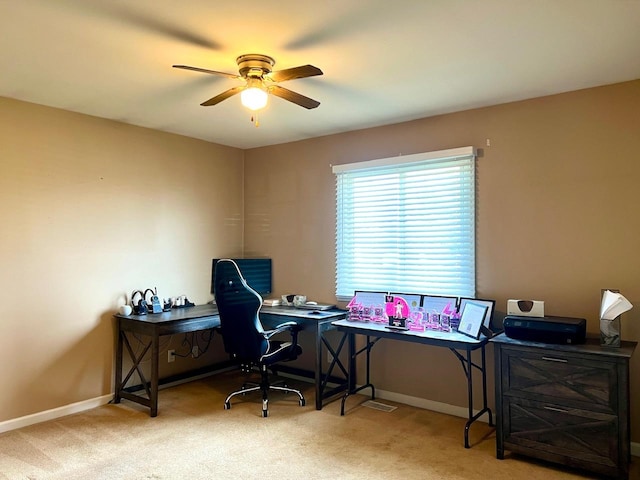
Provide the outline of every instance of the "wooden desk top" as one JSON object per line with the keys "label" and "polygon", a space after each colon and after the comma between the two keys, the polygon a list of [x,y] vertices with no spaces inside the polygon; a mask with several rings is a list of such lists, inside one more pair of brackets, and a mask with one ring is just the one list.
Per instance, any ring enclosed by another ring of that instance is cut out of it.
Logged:
{"label": "wooden desk top", "polygon": [[133,314],[129,315],[123,315],[118,313],[114,315],[116,318],[141,322],[148,323],[157,323],[168,322],[192,319],[204,317],[217,316],[218,314],[217,306],[210,304],[204,304],[191,307],[174,308],[170,311],[153,314],[152,312],[144,315],[137,315]]}

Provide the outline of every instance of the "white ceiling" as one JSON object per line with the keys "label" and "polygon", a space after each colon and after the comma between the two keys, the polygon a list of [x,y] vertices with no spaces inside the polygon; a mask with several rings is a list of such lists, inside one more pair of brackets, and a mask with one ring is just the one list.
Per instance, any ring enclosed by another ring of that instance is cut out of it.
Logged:
{"label": "white ceiling", "polygon": [[[327,0],[316,2],[297,0],[0,0],[0,95],[243,148],[275,144],[479,107],[640,78],[640,0]],[[198,104],[237,84],[238,80],[171,68],[173,64],[183,64],[237,74],[236,56],[247,53],[262,53],[276,58],[275,70],[310,64],[320,67],[325,75],[286,82],[283,86],[322,102],[319,107],[310,111],[275,97],[259,115],[260,126],[256,129],[237,95],[211,108]]]}

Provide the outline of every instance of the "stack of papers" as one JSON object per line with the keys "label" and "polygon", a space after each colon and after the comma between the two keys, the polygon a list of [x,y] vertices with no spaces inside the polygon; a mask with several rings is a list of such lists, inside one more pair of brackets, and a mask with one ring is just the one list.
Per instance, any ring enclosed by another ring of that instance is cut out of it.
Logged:
{"label": "stack of papers", "polygon": [[263,301],[263,305],[268,306],[278,306],[281,304],[281,300],[279,299],[264,299]]}

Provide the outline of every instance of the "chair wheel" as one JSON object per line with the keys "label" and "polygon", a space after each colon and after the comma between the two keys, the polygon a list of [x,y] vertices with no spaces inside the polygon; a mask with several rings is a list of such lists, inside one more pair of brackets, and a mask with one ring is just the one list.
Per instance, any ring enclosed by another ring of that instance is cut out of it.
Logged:
{"label": "chair wheel", "polygon": [[231,409],[231,405],[230,402],[225,402],[224,405],[224,409],[227,410]]}

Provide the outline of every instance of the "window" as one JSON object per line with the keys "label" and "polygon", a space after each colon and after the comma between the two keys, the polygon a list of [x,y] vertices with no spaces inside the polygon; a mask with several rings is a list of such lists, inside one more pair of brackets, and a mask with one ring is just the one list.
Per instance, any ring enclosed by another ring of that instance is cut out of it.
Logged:
{"label": "window", "polygon": [[454,149],[334,166],[333,171],[336,175],[337,222],[336,231],[336,294],[339,301],[351,298],[356,290],[385,291],[475,297],[475,151],[471,146]]}

